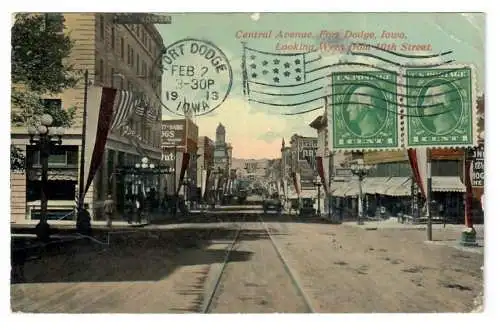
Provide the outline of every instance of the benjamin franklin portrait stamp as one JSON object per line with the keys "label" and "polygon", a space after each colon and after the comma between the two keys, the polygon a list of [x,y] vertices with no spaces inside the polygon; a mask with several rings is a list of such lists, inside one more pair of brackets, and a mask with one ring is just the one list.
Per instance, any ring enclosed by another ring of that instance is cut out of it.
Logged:
{"label": "benjamin franklin portrait stamp", "polygon": [[170,111],[182,115],[190,113],[198,116],[209,113],[219,107],[226,99],[231,89],[233,77],[231,66],[225,54],[215,45],[207,41],[195,39],[182,39],[167,47],[163,60],[164,73],[163,78],[163,105]]}
{"label": "benjamin franklin portrait stamp", "polygon": [[396,97],[397,93],[397,75],[392,73],[380,71],[353,71],[349,72],[336,72],[332,74],[333,94],[332,116],[333,120],[333,143],[335,149],[393,149],[399,147]]}
{"label": "benjamin franklin portrait stamp", "polygon": [[475,138],[475,102],[473,97],[474,91],[471,67],[465,65],[460,68],[406,69],[407,92],[406,99],[408,116],[407,121],[407,147],[423,147],[428,146],[439,147],[471,145]]}

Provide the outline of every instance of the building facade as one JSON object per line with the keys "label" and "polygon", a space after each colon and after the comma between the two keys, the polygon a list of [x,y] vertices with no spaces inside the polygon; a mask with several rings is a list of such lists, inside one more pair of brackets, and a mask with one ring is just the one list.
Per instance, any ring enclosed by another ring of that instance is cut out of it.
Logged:
{"label": "building facade", "polygon": [[[175,187],[184,184],[185,188],[180,190],[179,194],[184,196],[187,193],[186,197],[191,196],[192,197],[196,195],[197,180],[198,144],[198,127],[191,119],[185,118],[186,119],[168,120],[162,120],[161,130],[162,142],[162,158],[165,163],[175,169],[174,173],[167,175],[167,194],[171,195],[175,195]],[[187,153],[189,158],[183,182],[179,182],[183,153]]]}
{"label": "building facade", "polygon": [[[74,43],[73,49],[68,60],[75,70],[88,70],[91,85],[131,90],[142,93],[159,114],[160,103],[157,96],[161,94],[161,58],[164,47],[163,40],[154,25],[114,24],[114,13],[69,13],[64,15],[66,28],[64,32],[69,34]],[[145,114],[141,115],[134,111],[124,127],[109,134],[102,163],[85,198],[94,219],[100,220],[102,203],[109,193],[111,194],[119,210],[123,209],[127,184],[124,178],[114,174],[117,167],[136,163],[145,155],[153,161],[159,161],[161,157],[160,140],[161,128],[157,120],[146,120]],[[79,168],[80,148],[82,144],[82,134],[84,91],[84,82],[82,78],[78,85],[58,95],[52,95],[45,100],[48,106],[57,106],[66,109],[74,106],[76,109],[73,126],[66,130],[61,147],[57,148],[49,158],[49,190],[54,192],[49,198],[49,219],[73,220]],[[13,187],[12,202],[12,222],[38,220],[40,207],[39,178],[36,169],[39,157],[36,150],[30,146],[26,127],[12,127],[11,131],[12,143],[26,152],[28,171],[13,175],[11,181]]]}
{"label": "building facade", "polygon": [[316,171],[315,159],[318,147],[318,137],[307,137],[294,134],[291,138],[290,142],[291,154],[291,171],[294,173],[300,173],[301,183],[302,189],[314,189],[314,180],[317,174]]}

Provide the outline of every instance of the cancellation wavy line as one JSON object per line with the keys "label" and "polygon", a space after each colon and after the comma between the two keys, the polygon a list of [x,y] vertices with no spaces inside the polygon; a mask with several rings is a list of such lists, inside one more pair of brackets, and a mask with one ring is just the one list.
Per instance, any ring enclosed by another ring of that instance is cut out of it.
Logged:
{"label": "cancellation wavy line", "polygon": [[[359,105],[364,105],[371,106],[376,109],[383,110],[401,117],[426,118],[432,117],[448,113],[455,110],[454,109],[443,111],[438,113],[427,115],[419,115],[404,113],[399,112],[390,110],[386,108],[377,107],[373,107],[373,105],[369,103],[357,102],[350,102],[346,103],[342,102],[335,103],[326,103],[326,107],[337,105],[352,105],[350,104]],[[290,116],[304,114],[312,112],[319,110],[325,110],[325,105],[311,109],[306,110],[292,113],[281,113],[281,115]],[[412,110],[416,107],[411,107]],[[441,105],[442,103],[438,104]]]}
{"label": "cancellation wavy line", "polygon": [[[372,87],[391,95],[396,97],[401,95],[400,94],[391,90],[377,86],[375,86],[371,83],[365,82],[359,82],[355,83],[351,82],[339,82],[334,84],[327,84],[326,88],[333,88],[333,86],[342,86],[346,85],[351,86],[359,86]],[[290,93],[276,93],[260,91],[253,90],[250,94],[255,94],[272,96],[279,97],[295,96],[313,93],[325,89],[325,87],[320,87],[300,92]],[[394,86],[412,88],[422,88],[422,85],[415,85],[394,83],[391,81],[373,76],[375,78],[383,82],[394,85]],[[468,77],[460,77],[458,78],[444,81],[442,84],[433,84],[433,87],[439,87],[451,82],[455,82],[466,78]],[[439,93],[433,94],[428,94],[427,97],[441,96],[452,92],[451,90],[446,92]],[[409,98],[417,98],[420,96],[404,95],[404,97]]]}
{"label": "cancellation wavy line", "polygon": [[[384,68],[375,64],[372,64],[360,62],[356,62],[348,61],[344,62],[340,61],[340,62],[326,65],[304,72],[307,74],[326,69],[339,66],[360,66],[379,70],[388,73],[396,75],[400,77],[407,78],[418,78],[418,75],[406,74],[400,74],[399,72]],[[442,72],[440,73],[432,74],[425,77],[429,78],[435,78],[450,72]],[[459,68],[455,68],[449,69],[451,72],[465,68],[461,67]],[[295,84],[289,86],[300,86]],[[331,74],[335,72],[329,73]]]}
{"label": "cancellation wavy line", "polygon": [[415,58],[428,59],[432,58],[445,56],[453,53],[453,51],[451,50],[435,54],[419,55],[404,54],[382,48],[375,45],[363,43],[356,43],[356,42],[351,44],[351,45],[366,46],[385,52],[401,57],[410,58]]}
{"label": "cancellation wavy line", "polygon": [[[400,75],[398,72],[376,66],[377,65],[358,62],[344,62],[342,63],[337,63],[328,65],[308,71],[306,71],[306,74],[313,72],[318,71],[322,69],[338,66],[350,65],[355,66],[363,66],[376,69],[402,77],[407,78],[418,78],[418,75]],[[270,84],[262,82],[247,80],[248,83],[264,86],[271,87],[278,87],[282,88],[295,87],[303,86],[326,78],[330,78],[332,75],[341,73],[343,72],[331,72],[323,76],[312,79],[302,83],[284,85]],[[408,87],[417,88],[421,86],[405,84],[394,84],[394,82],[380,78],[375,76],[377,75],[364,72],[352,72],[360,75],[364,75],[378,79],[397,86],[404,87]],[[451,68],[445,71],[436,74],[432,74],[424,77],[429,78],[438,78],[447,74],[464,69],[466,66],[463,67]]]}
{"label": "cancellation wavy line", "polygon": [[352,51],[351,52],[352,55],[367,57],[377,59],[383,62],[388,63],[401,68],[413,68],[411,69],[420,68],[420,69],[427,68],[435,68],[452,63],[455,61],[453,60],[449,60],[441,62],[442,63],[428,64],[424,65],[424,64],[417,65],[403,64],[393,61],[374,54],[362,52]]}
{"label": "cancellation wavy line", "polygon": [[[292,103],[275,103],[248,98],[249,101],[271,106],[296,106],[317,101],[326,97],[333,97],[345,95],[354,96],[367,96],[378,101],[397,106],[401,106],[401,104],[396,101],[396,102],[367,93],[360,93],[356,92],[354,93],[332,93],[303,101]],[[442,102],[434,103],[422,105],[417,105],[411,107],[413,108],[431,108],[441,106]],[[423,97],[416,96],[416,98],[421,98],[425,99],[430,98],[436,96],[445,95],[448,93],[455,93],[451,91],[450,92],[434,94],[435,95],[426,95]],[[381,90],[379,88],[373,85],[365,84],[364,87],[370,87],[377,90]],[[454,102],[461,101],[461,98],[450,99],[449,102]],[[349,102],[344,104],[350,104]],[[351,83],[350,85],[355,85]]]}

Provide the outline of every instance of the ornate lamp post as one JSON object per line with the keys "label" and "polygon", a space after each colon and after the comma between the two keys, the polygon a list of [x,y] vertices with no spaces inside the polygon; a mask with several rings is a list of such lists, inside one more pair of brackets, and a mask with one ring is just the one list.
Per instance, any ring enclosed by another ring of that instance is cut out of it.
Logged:
{"label": "ornate lamp post", "polygon": [[52,126],[53,122],[52,116],[48,114],[44,114],[41,118],[40,125],[36,127],[31,126],[27,128],[30,136],[30,144],[39,147],[40,157],[40,161],[42,169],[41,178],[41,194],[40,198],[41,202],[40,219],[35,229],[37,237],[41,240],[46,241],[50,239],[50,227],[47,221],[48,191],[48,159],[52,149],[62,144],[62,136],[64,133],[64,128]]}
{"label": "ornate lamp post", "polygon": [[360,225],[364,224],[363,223],[363,200],[362,183],[363,179],[367,176],[369,172],[373,167],[369,165],[366,165],[362,163],[353,163],[350,168],[353,174],[353,175],[358,176],[359,182],[358,205],[358,219],[357,223]]}
{"label": "ornate lamp post", "polygon": [[317,188],[317,196],[318,204],[317,215],[321,215],[320,206],[320,188],[322,184],[320,176],[318,174],[315,179],[313,183]]}

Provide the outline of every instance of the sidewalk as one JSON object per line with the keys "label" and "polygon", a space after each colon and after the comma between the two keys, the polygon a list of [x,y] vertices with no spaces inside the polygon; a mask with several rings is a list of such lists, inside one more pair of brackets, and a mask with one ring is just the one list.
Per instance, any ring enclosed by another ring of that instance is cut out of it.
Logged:
{"label": "sidewalk", "polygon": [[356,220],[348,221],[343,221],[343,225],[359,227],[368,230],[400,229],[401,230],[415,230],[423,232],[423,241],[428,244],[443,245],[455,248],[463,251],[477,253],[484,253],[484,224],[480,224],[474,225],[477,234],[476,238],[478,245],[477,247],[465,247],[459,244],[461,231],[466,228],[464,224],[433,224],[432,227],[433,233],[452,233],[456,235],[456,240],[448,240],[444,241],[434,240],[430,242],[425,240],[426,239],[425,232],[427,228],[427,224],[419,224],[399,223],[396,218],[391,218],[386,220],[374,220],[364,221],[364,225],[358,225]]}

